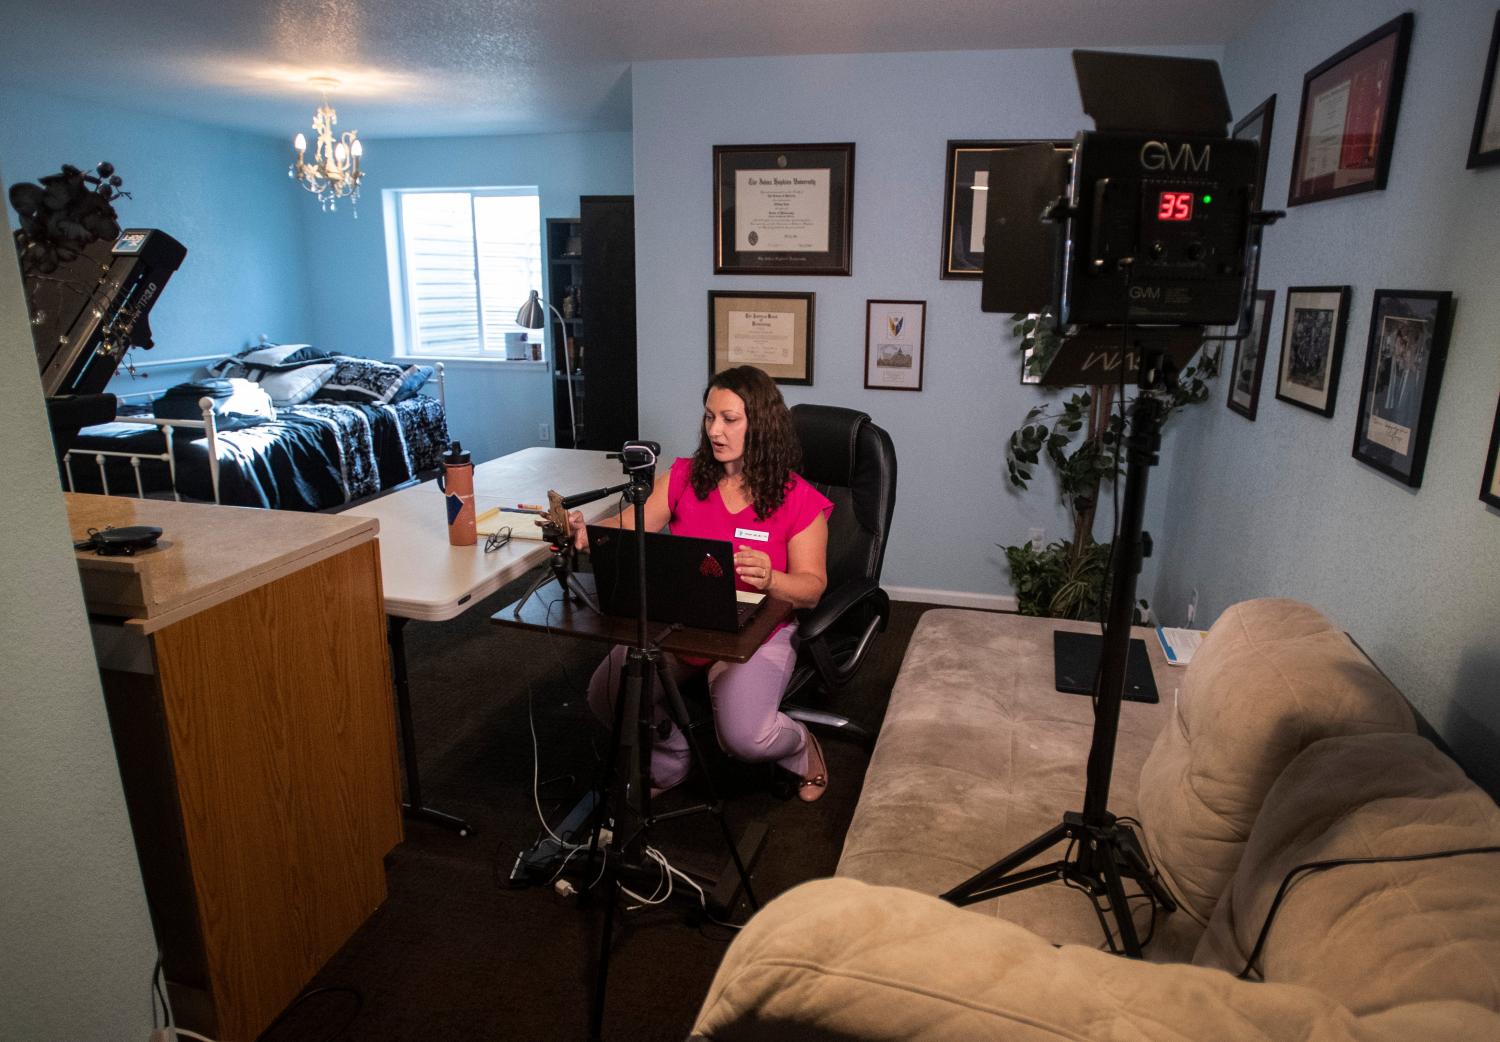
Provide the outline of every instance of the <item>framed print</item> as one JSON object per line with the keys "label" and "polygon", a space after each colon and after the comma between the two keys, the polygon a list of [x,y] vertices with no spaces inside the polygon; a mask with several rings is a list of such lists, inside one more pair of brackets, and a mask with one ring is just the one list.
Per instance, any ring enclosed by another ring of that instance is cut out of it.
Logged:
{"label": "framed print", "polygon": [[1386,184],[1414,18],[1408,11],[1352,44],[1305,74],[1287,206],[1293,206],[1383,188]]}
{"label": "framed print", "polygon": [[1272,95],[1234,125],[1232,138],[1257,142],[1260,147],[1256,184],[1253,196],[1253,209],[1258,211],[1262,209],[1274,115],[1276,95]]}
{"label": "framed print", "polygon": [[715,274],[810,275],[850,275],[854,143],[826,144],[714,146]]}
{"label": "framed print", "polygon": [[1500,92],[1497,88],[1497,57],[1500,53],[1500,11],[1497,11],[1489,48],[1467,163],[1467,169],[1500,164]]}
{"label": "framed print", "polygon": [[1402,290],[1376,290],[1353,447],[1353,457],[1413,488],[1420,487],[1445,358],[1451,321],[1451,293]]}
{"label": "framed print", "polygon": [[1333,415],[1343,353],[1350,294],[1350,286],[1289,287],[1284,317],[1283,340],[1275,394],[1277,399],[1329,417]]}
{"label": "framed print", "polygon": [[1488,448],[1479,498],[1490,506],[1500,507],[1500,404],[1497,404],[1496,416]]}
{"label": "framed print", "polygon": [[709,375],[739,365],[752,365],[763,370],[777,382],[784,384],[811,385],[813,381],[814,313],[814,294],[810,292],[764,292],[708,291]]}
{"label": "framed print", "polygon": [[1257,416],[1269,330],[1275,295],[1273,290],[1256,291],[1252,311],[1250,328],[1246,336],[1236,341],[1229,374],[1229,387],[1226,405],[1253,422]]}
{"label": "framed print", "polygon": [[925,356],[925,301],[867,300],[865,360],[865,388],[920,391],[922,387],[923,367]]}
{"label": "framed print", "polygon": [[[946,279],[981,279],[983,274],[984,242],[989,191],[1003,191],[1003,186],[989,186],[989,162],[994,153],[1024,145],[1043,143],[1035,140],[950,140],[947,144],[943,229],[943,252],[940,277]],[[1072,141],[1051,141],[1059,151],[1071,151]]]}

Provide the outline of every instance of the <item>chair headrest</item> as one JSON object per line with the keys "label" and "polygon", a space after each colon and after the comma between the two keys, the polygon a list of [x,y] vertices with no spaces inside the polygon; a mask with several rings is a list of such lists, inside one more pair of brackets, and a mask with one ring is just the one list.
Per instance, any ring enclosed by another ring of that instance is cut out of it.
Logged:
{"label": "chair headrest", "polygon": [[870,422],[869,414],[856,410],[826,405],[798,404],[790,410],[803,452],[802,476],[807,480],[819,484],[849,487],[852,483],[859,431],[863,425]]}

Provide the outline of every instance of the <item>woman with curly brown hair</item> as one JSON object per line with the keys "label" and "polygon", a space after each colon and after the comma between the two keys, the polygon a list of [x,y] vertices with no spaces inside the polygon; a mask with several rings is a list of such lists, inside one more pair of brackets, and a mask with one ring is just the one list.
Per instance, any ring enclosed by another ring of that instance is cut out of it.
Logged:
{"label": "woman with curly brown hair", "polygon": [[[732,541],[737,589],[766,592],[801,609],[816,605],[826,587],[827,519],[833,504],[794,471],[800,464],[800,448],[788,410],[776,385],[761,369],[743,365],[715,375],[705,391],[702,425],[695,455],[676,459],[667,475],[659,475],[645,507],[646,527],[654,532],[670,524],[674,534]],[[805,801],[817,800],[827,788],[827,767],[819,745],[806,726],[779,711],[779,702],[795,662],[795,621],[774,629],[753,657],[743,664],[676,658],[673,667],[679,679],[706,669],[717,736],[726,753],[750,762],[774,761],[800,778],[799,795]],[[663,791],[683,781],[690,765],[687,741],[658,706],[651,775],[656,792]],[[627,648],[618,646],[593,674],[588,699],[598,718],[609,723]],[[585,550],[587,541],[581,512],[570,516],[578,547]],[[624,511],[611,523],[633,528],[633,515]]]}

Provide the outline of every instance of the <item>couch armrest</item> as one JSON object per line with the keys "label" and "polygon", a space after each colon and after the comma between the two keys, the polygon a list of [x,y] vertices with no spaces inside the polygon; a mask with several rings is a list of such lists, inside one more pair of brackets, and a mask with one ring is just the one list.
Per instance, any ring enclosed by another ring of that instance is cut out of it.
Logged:
{"label": "couch armrest", "polygon": [[[1144,964],[1080,946],[1057,947],[1017,925],[901,888],[873,887],[847,878],[806,883],[772,901],[753,918],[725,955],[694,1026],[694,1035],[713,1042],[820,1040],[966,1040],[1185,1042],[1189,1040],[1353,1040],[1395,1042],[1412,1018],[1381,1016],[1361,1018],[1309,988],[1239,981],[1225,972],[1183,964]],[[1453,1040],[1500,1023],[1494,1013],[1462,1004],[1424,1004],[1423,1038]]]}

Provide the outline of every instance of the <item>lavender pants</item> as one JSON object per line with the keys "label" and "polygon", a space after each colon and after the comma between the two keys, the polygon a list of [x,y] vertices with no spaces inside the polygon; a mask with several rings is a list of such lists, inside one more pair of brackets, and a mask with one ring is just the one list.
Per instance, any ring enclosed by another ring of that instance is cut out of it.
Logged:
{"label": "lavender pants", "polygon": [[[667,655],[677,682],[706,671],[719,746],[732,756],[747,762],[773,761],[797,775],[805,774],[807,763],[806,726],[779,711],[780,698],[791,675],[796,658],[792,642],[796,625],[788,625],[775,634],[745,663],[718,662],[696,667]],[[661,789],[680,783],[689,769],[690,755],[687,739],[669,719],[660,683],[653,680],[654,718],[658,730],[651,757],[652,784]],[[629,648],[617,645],[595,671],[589,685],[588,701],[594,714],[609,727],[613,725],[613,710]]]}

